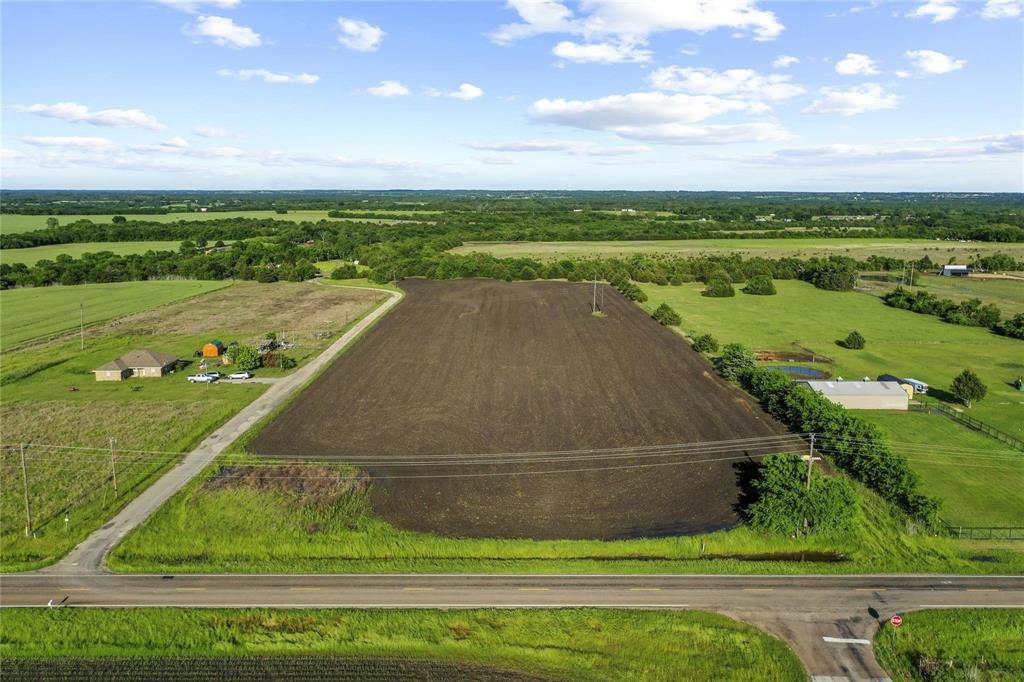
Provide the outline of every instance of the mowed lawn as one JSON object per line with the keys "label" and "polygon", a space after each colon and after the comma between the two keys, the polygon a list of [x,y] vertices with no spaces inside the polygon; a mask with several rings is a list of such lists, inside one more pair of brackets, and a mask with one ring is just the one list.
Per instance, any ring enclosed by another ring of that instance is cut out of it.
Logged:
{"label": "mowed lawn", "polygon": [[921,478],[927,492],[943,499],[941,518],[953,526],[1004,526],[1024,527],[1024,458],[1024,452],[1006,449],[1005,445],[942,416],[916,412],[860,411],[859,415],[880,427],[889,437],[895,450],[908,459],[913,469]]}
{"label": "mowed lawn", "polygon": [[946,262],[954,255],[959,263],[965,263],[970,255],[979,254],[1007,253],[1019,258],[1024,257],[1024,243],[949,242],[923,239],[858,238],[808,238],[774,239],[770,238],[604,241],[500,242],[467,242],[451,251],[458,253],[486,252],[498,257],[530,257],[543,260],[584,257],[604,258],[611,257],[624,258],[634,254],[660,254],[681,257],[725,253],[771,258],[840,255],[861,259],[874,255],[916,259],[928,254],[936,262]]}
{"label": "mowed lawn", "polygon": [[[878,298],[860,293],[823,291],[801,281],[776,281],[777,296],[752,296],[738,290],[734,298],[709,298],[701,295],[703,285],[694,283],[677,286],[641,285],[650,298],[645,307],[652,311],[662,302],[668,303],[682,316],[682,329],[691,336],[709,332],[722,343],[740,343],[755,350],[791,349],[795,344],[836,360],[829,369],[834,376],[849,378],[874,377],[886,373],[923,380],[933,386],[933,397],[949,397],[941,394],[964,367],[974,370],[988,387],[988,396],[970,410],[970,415],[1024,440],[1024,395],[1010,384],[1024,372],[1024,342],[996,335],[984,329],[944,323],[939,318],[888,307]],[[836,344],[855,328],[863,334],[868,345],[863,350],[848,350]]]}
{"label": "mowed lawn", "polygon": [[65,254],[77,259],[81,258],[83,254],[109,251],[119,255],[141,254],[150,251],[172,251],[177,252],[180,246],[181,241],[140,241],[138,242],[90,242],[50,245],[26,248],[0,250],[0,262],[10,264],[23,263],[29,266],[35,265],[40,260],[55,260],[57,256]]}
{"label": "mowed lawn", "polygon": [[84,320],[86,326],[155,307],[230,286],[228,281],[156,280],[151,281],[44,287],[17,289],[0,292],[0,347],[5,348],[38,338],[50,336],[78,328],[80,322],[81,306],[84,306]]}
{"label": "mowed lawn", "polygon": [[[291,210],[283,215],[271,210],[250,210],[248,211],[235,211],[181,212],[162,214],[91,214],[55,215],[60,225],[66,225],[79,220],[89,220],[95,224],[111,223],[114,215],[122,215],[131,220],[167,223],[178,221],[211,220],[239,218],[252,218],[282,220],[287,220],[295,222],[329,220],[356,220],[356,218],[330,218],[327,210]],[[0,214],[0,234],[9,234],[46,229],[48,215]],[[383,210],[365,209],[342,209],[341,213],[386,215],[396,220],[416,218],[418,216],[435,216],[443,211]]]}
{"label": "mowed lawn", "polygon": [[[756,680],[775,682],[805,680],[807,675],[795,654],[781,641],[752,626],[717,614],[694,611],[652,611],[597,609],[476,609],[472,610],[314,609],[49,609],[13,609],[4,616],[4,636],[0,651],[9,669],[20,670],[34,660],[73,659],[113,656],[126,659],[125,672],[151,661],[183,656],[228,658],[306,655],[445,661],[518,672],[553,680],[656,680],[747,681],[756,670]],[[387,679],[373,675],[348,677],[341,665],[320,668],[326,679]],[[428,679],[515,679],[482,674],[449,673]],[[287,679],[309,679],[305,674]],[[143,679],[137,674],[123,679]]]}

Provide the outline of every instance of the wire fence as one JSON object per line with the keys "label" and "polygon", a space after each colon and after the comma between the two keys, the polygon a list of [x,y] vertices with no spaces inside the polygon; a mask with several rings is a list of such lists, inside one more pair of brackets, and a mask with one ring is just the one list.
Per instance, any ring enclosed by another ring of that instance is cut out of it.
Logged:
{"label": "wire fence", "polygon": [[942,522],[947,533],[952,537],[958,539],[985,540],[1003,540],[1024,541],[1024,527],[983,527],[954,525]]}
{"label": "wire fence", "polygon": [[1018,450],[1024,451],[1024,441],[991,426],[975,418],[958,411],[941,403],[933,402],[924,402],[922,403],[911,403],[911,410],[941,415],[995,439]]}

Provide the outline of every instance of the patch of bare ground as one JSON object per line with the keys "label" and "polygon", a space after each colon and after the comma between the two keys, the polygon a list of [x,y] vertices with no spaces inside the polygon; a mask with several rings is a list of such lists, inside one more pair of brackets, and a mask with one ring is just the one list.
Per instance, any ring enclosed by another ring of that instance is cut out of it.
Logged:
{"label": "patch of bare ground", "polygon": [[561,282],[508,283],[489,280],[406,280],[406,299],[335,363],[252,441],[252,451],[268,456],[332,459],[361,465],[375,480],[370,493],[375,512],[401,528],[457,536],[560,538],[616,538],[701,532],[735,525],[744,463],[767,453],[765,448],[740,443],[711,450],[667,448],[653,453],[607,452],[611,448],[632,448],[774,436],[786,432],[743,393],[715,376],[707,362],[670,330],[655,323],[640,308],[611,290],[605,291],[605,318],[591,315],[592,286]]}
{"label": "patch of bare ground", "polygon": [[369,486],[369,480],[350,467],[330,466],[304,466],[293,464],[282,464],[277,466],[223,465],[216,475],[204,482],[201,491],[216,491],[243,489],[267,493],[281,493],[291,498],[297,507],[329,507],[345,496],[366,492]]}
{"label": "patch of bare ground", "polygon": [[172,304],[126,317],[87,331],[92,334],[105,334],[115,329],[118,334],[145,335],[179,334],[183,335],[200,334],[212,329],[235,330],[339,330],[371,306],[383,300],[385,295],[372,290],[352,287],[319,286],[312,282],[262,284],[251,282],[238,282],[229,287],[209,293],[199,298]]}

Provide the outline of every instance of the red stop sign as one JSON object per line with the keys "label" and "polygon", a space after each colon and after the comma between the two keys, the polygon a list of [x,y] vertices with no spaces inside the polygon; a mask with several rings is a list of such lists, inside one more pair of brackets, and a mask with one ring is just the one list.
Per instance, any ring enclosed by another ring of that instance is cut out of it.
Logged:
{"label": "red stop sign", "polygon": [[903,617],[897,614],[892,616],[890,622],[894,627],[898,627],[902,625],[903,621]]}

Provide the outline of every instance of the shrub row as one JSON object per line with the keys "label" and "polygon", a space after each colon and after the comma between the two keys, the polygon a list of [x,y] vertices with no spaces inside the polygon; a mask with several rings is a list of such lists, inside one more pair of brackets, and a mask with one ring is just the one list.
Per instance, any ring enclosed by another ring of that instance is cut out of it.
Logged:
{"label": "shrub row", "polygon": [[958,302],[948,299],[939,298],[929,292],[921,290],[911,293],[900,287],[882,296],[883,301],[889,306],[924,314],[934,315],[951,324],[986,327],[999,334],[1019,339],[1024,339],[1024,312],[1012,318],[1001,322],[1002,314],[998,307],[993,304],[984,304],[977,298]]}
{"label": "shrub row", "polygon": [[914,518],[930,526],[936,525],[940,501],[919,492],[919,480],[904,458],[892,452],[880,430],[874,425],[821,396],[791,381],[781,373],[759,368],[746,370],[740,377],[744,386],[770,414],[797,431],[817,433],[818,446],[839,467]]}

